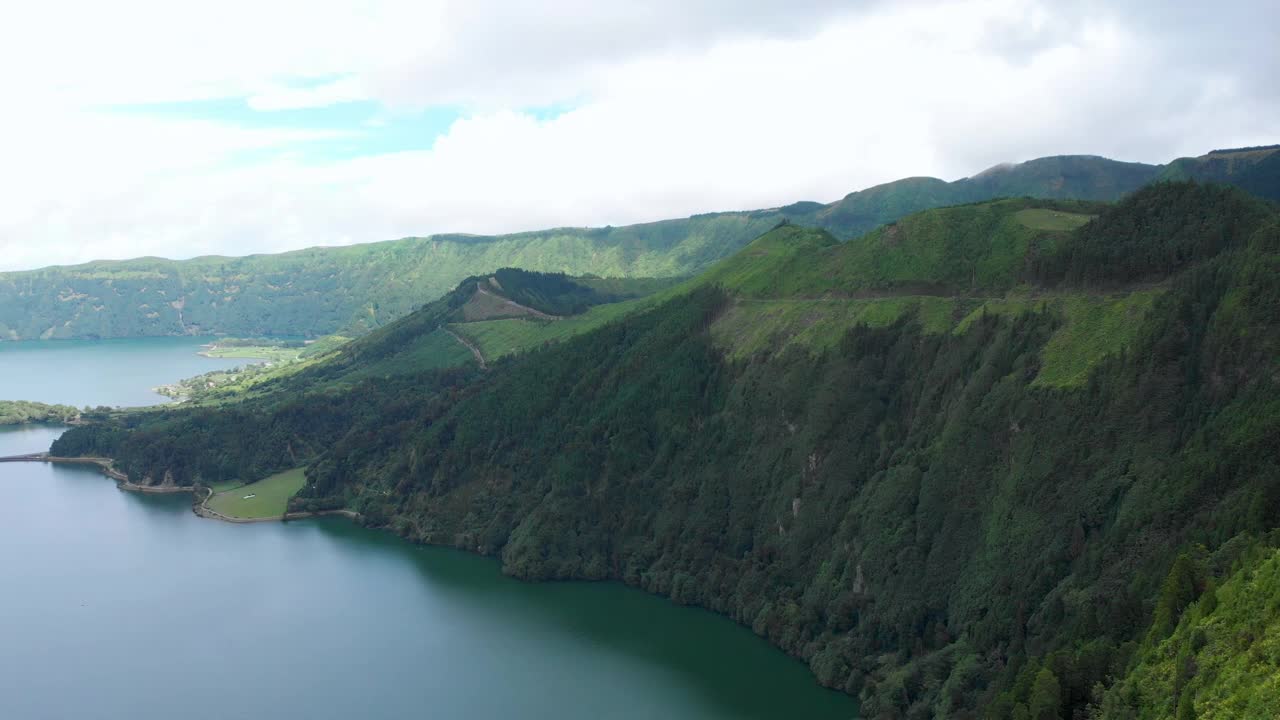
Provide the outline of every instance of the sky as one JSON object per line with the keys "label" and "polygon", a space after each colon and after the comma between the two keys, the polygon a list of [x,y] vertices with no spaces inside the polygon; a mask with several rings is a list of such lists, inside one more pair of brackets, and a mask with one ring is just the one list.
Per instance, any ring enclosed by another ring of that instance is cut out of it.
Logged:
{"label": "sky", "polygon": [[496,233],[560,226],[619,225],[710,211],[772,207],[800,200],[832,201],[854,190],[906,176],[966,177],[998,163],[1077,153],[1156,163],[1223,147],[1280,143],[1280,2],[1102,0],[649,0],[643,4],[586,0],[330,0],[323,2],[120,0],[110,3],[45,0],[9,4],[0,31],[0,111],[0,270],[142,256],[240,255],[449,232]]}

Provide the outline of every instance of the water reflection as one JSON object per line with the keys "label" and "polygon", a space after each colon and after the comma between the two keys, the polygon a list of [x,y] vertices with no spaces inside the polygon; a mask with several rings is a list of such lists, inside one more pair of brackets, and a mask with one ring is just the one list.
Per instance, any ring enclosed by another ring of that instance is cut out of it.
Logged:
{"label": "water reflection", "polygon": [[667,600],[612,582],[570,582],[526,583],[503,576],[498,561],[447,548],[414,546],[386,532],[368,531],[337,517],[308,522],[337,545],[357,549],[361,555],[375,554],[410,565],[434,590],[447,594],[452,602],[503,620],[509,632],[517,622],[520,632],[556,633],[647,664],[700,697],[718,716],[742,718],[852,718],[856,707],[848,696],[819,688],[806,668],[728,619],[702,609],[677,607]]}

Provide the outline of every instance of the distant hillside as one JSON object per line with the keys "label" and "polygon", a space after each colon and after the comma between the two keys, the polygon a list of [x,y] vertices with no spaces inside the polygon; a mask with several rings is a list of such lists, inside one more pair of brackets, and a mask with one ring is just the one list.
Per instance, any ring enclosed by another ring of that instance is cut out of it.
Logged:
{"label": "distant hillside", "polygon": [[807,201],[776,209],[721,213],[621,227],[556,229],[499,236],[446,235],[237,258],[209,257],[180,261],[146,258],[0,274],[0,340],[206,334],[252,337],[280,335],[318,336],[341,331],[354,335],[387,323],[452,289],[459,281],[504,267],[606,277],[670,277],[690,275],[733,253],[783,220],[820,227],[845,240],[920,210],[1005,196],[1114,200],[1149,181],[1159,168],[1086,156],[1062,156],[1003,167],[952,183],[930,178],[911,178],[855,192],[828,206]]}
{"label": "distant hillside", "polygon": [[344,330],[359,333],[385,324],[450,291],[460,280],[512,266],[547,272],[620,277],[676,276],[721,257],[725,247],[734,247],[773,226],[783,217],[776,211],[701,216],[620,228],[555,230],[495,237],[443,236],[235,258],[210,257],[181,261],[146,258],[0,274],[0,340],[200,334],[225,334],[243,337],[286,335],[317,336]]}
{"label": "distant hillside", "polygon": [[1021,163],[996,166],[974,176],[950,183],[927,177],[907,178],[854,193],[813,213],[811,218],[796,218],[798,223],[822,227],[842,238],[852,237],[920,210],[981,201],[1002,197],[1024,197],[1113,201],[1153,180],[1159,171],[1159,166],[1115,161],[1095,156],[1053,156]]}
{"label": "distant hillside", "polygon": [[1033,197],[1055,199],[1114,200],[1153,180],[1159,170],[1158,166],[1139,163],[1119,162],[1096,156],[1054,156],[1034,160],[1011,166],[1001,166],[955,183],[961,192],[969,196],[966,201],[972,202],[997,197]]}
{"label": "distant hillside", "polygon": [[[486,354],[462,328],[518,321],[523,327],[521,348],[528,348],[557,337],[556,333],[600,325],[599,308],[608,316],[670,291],[677,281],[670,279],[576,277],[503,268],[489,275],[468,277],[453,290],[398,321],[379,327],[352,343],[340,336],[328,336],[289,356],[289,360],[261,366],[215,371],[168,386],[166,393],[195,405],[216,406],[261,396],[301,382],[322,382],[346,385],[370,379],[417,374],[430,369],[454,367],[499,358],[499,353]],[[263,348],[256,348],[257,356],[264,356]]]}
{"label": "distant hillside", "polygon": [[1193,158],[1180,158],[1163,167],[1157,177],[1162,180],[1193,180],[1237,185],[1252,194],[1275,201],[1280,201],[1280,145],[1215,150],[1205,155]]}

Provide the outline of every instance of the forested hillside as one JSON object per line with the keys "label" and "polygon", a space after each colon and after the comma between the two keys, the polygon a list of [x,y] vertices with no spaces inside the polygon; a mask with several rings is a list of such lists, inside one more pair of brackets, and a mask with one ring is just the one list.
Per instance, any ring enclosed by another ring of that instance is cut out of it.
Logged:
{"label": "forested hillside", "polygon": [[[490,275],[466,278],[455,290],[422,307],[404,319],[373,330],[361,342],[348,345],[348,339],[330,335],[291,353],[283,353],[270,365],[214,371],[166,387],[164,392],[190,405],[223,405],[275,392],[279,387],[321,381],[329,384],[418,373],[428,369],[453,367],[486,359],[487,345],[476,345],[468,328],[507,322],[522,325],[523,348],[536,346],[548,335],[594,327],[604,318],[640,302],[652,302],[653,297],[675,286],[675,280],[665,279],[572,277],[503,267]],[[257,347],[252,352],[259,353],[270,348]]]}
{"label": "forested hillside", "polygon": [[1098,720],[1141,720],[1198,718],[1202,720],[1227,720],[1280,717],[1280,550],[1280,537],[1272,535],[1217,554],[1228,556],[1213,563],[1201,546],[1178,558],[1163,585],[1151,631],[1144,637],[1125,678],[1103,694]]}
{"label": "forested hillside", "polygon": [[[292,502],[296,509],[347,508],[410,539],[497,555],[508,573],[530,579],[611,578],[726,614],[808,663],[822,683],[861,696],[865,718],[1042,718],[1127,717],[1139,705],[1147,717],[1229,717],[1231,708],[1274,707],[1280,658],[1252,640],[1271,626],[1245,588],[1270,587],[1280,499],[1280,221],[1276,209],[1235,189],[1161,182],[1115,205],[1024,200],[983,203],[922,213],[844,244],[823,230],[783,224],[694,280],[644,300],[549,323],[584,323],[552,344],[531,340],[485,370],[470,362],[444,369],[413,368],[424,338],[438,337],[474,289],[428,307],[345,347],[339,359],[284,378],[253,400],[217,409],[167,409],[71,430],[53,446],[56,454],[109,454],[136,482],[203,483],[258,477],[307,462],[307,484]],[[1231,655],[1250,647],[1247,663]]]}
{"label": "forested hillside", "polygon": [[1257,196],[1280,202],[1280,145],[1215,150],[1203,156],[1192,158],[1180,158],[1161,168],[1158,178],[1164,180],[1196,180],[1202,182],[1227,183],[1236,185]]}
{"label": "forested hillside", "polygon": [[1063,156],[995,168],[972,178],[951,183],[929,178],[912,178],[856,192],[830,205],[808,202],[767,210],[718,213],[623,227],[557,229],[500,236],[441,235],[337,248],[317,248],[281,254],[239,258],[207,257],[181,261],[146,258],[0,274],[0,340],[206,334],[223,334],[241,337],[358,334],[400,317],[453,288],[462,279],[506,267],[600,277],[670,277],[690,275],[731,254],[783,220],[822,227],[844,240],[923,209],[1006,196],[1113,200],[1151,180],[1158,167],[1085,156]]}

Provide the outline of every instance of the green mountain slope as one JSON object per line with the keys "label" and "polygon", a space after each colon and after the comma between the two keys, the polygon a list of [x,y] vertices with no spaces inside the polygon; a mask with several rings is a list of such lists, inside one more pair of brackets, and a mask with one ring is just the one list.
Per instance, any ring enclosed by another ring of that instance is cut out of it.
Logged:
{"label": "green mountain slope", "polygon": [[860,235],[876,227],[925,209],[976,202],[1004,197],[1032,197],[1044,199],[1065,199],[1113,201],[1155,179],[1160,171],[1160,166],[1115,161],[1095,156],[1053,156],[1020,163],[996,166],[974,176],[949,183],[933,178],[909,178],[853,193],[808,217],[798,217],[795,222],[820,226],[843,238]]}
{"label": "green mountain slope", "polygon": [[692,274],[733,253],[782,220],[824,227],[844,240],[919,210],[1009,195],[1113,200],[1151,180],[1158,168],[1085,156],[1047,158],[997,169],[952,184],[934,179],[908,179],[854,193],[830,205],[800,203],[776,209],[712,214],[616,228],[567,228],[498,236],[441,235],[337,248],[317,248],[281,254],[235,258],[209,257],[180,261],[146,258],[0,274],[0,340],[200,334],[225,334],[239,337],[324,335],[340,332],[357,334],[396,319],[453,288],[461,279],[508,267],[547,272],[614,277],[672,277]]}
{"label": "green mountain slope", "polygon": [[1202,182],[1234,184],[1255,195],[1275,201],[1280,201],[1280,145],[1216,150],[1200,157],[1178,159],[1161,168],[1157,179],[1168,180],[1196,180]]}
{"label": "green mountain slope", "polygon": [[[505,268],[488,275],[467,278],[453,291],[402,319],[372,331],[358,343],[348,345],[345,337],[329,336],[303,348],[292,361],[209,373],[178,383],[172,394],[191,404],[222,405],[276,392],[282,385],[315,382],[336,383],[416,373],[429,369],[455,367],[497,356],[484,354],[459,328],[510,321],[528,328],[530,336],[550,327],[571,328],[599,325],[595,308],[624,308],[674,286],[670,279],[620,279],[580,278]],[[542,343],[544,338],[530,339],[525,349]]]}
{"label": "green mountain slope", "polygon": [[970,201],[1001,197],[1016,197],[1029,196],[1053,199],[1113,200],[1155,179],[1159,168],[1148,164],[1118,162],[1095,156],[1070,155],[1041,158],[1010,166],[999,166],[957,183],[970,197]]}
{"label": "green mountain slope", "polygon": [[[1228,188],[1161,183],[1112,208],[1013,200],[928,213],[843,245],[821,230],[781,226],[691,282],[642,301],[601,306],[618,313],[558,343],[491,363],[415,372],[405,352],[450,324],[445,312],[425,309],[343,348],[342,358],[299,373],[258,398],[219,409],[167,409],[71,430],[52,449],[58,454],[107,454],[139,482],[219,482],[310,464],[296,509],[348,508],[410,539],[498,555],[506,572],[525,578],[611,578],[726,614],[810,664],[821,683],[861,695],[865,717],[1082,717],[1132,665],[1136,696],[1117,684],[1123,702],[1161,686],[1140,673],[1163,656],[1140,649],[1165,626],[1176,627],[1199,581],[1176,560],[1189,547],[1221,559],[1280,525],[1280,313],[1280,221],[1274,209]],[[1247,675],[1200,676],[1193,701],[1274,690],[1249,678],[1276,675],[1280,661],[1264,651],[1251,659]],[[380,363],[401,363],[402,373],[364,372]]]}
{"label": "green mountain slope", "polygon": [[319,336],[342,330],[363,331],[386,324],[450,290],[462,279],[507,267],[585,275],[640,277],[678,275],[721,256],[725,249],[767,230],[780,219],[775,211],[708,216],[614,229],[565,229],[497,237],[438,236],[336,248],[318,248],[276,255],[172,261],[152,258],[0,274],[0,338],[14,339],[202,334],[227,334],[244,337],[283,335]]}
{"label": "green mountain slope", "polygon": [[[1107,296],[1068,298],[1018,288],[1041,257],[1104,207],[1100,204],[1027,200],[1007,200],[923,212],[843,244],[824,231],[786,225],[762,236],[737,255],[672,290],[636,302],[598,306],[572,321],[544,322],[522,318],[451,324],[451,329],[476,344],[487,358],[496,358],[570,337],[698,286],[714,283],[732,291],[734,303],[711,327],[717,345],[737,356],[798,343],[811,349],[831,347],[854,324],[888,324],[905,315],[916,315],[930,332],[949,332],[985,312],[1004,313],[1044,306],[1071,319],[1062,331],[1123,336],[1120,328],[1101,330],[1105,323],[1126,327],[1117,310],[1136,311],[1155,294],[1153,289]],[[1077,377],[1081,368],[1067,369],[1076,358],[1066,353],[1053,354],[1068,361],[1051,365],[1049,376],[1062,366],[1064,377]]]}
{"label": "green mountain slope", "polygon": [[[1195,561],[1180,557],[1164,586],[1161,601],[1174,597],[1182,616],[1168,619],[1173,626],[1159,633],[1155,627],[1131,662],[1125,676],[1104,694],[1098,705],[1098,720],[1182,720],[1189,717],[1204,720],[1266,719],[1280,717],[1280,550],[1276,550],[1277,539],[1243,549],[1233,547],[1233,568],[1218,585],[1211,567],[1196,567]],[[1185,594],[1177,599],[1179,588]]]}

